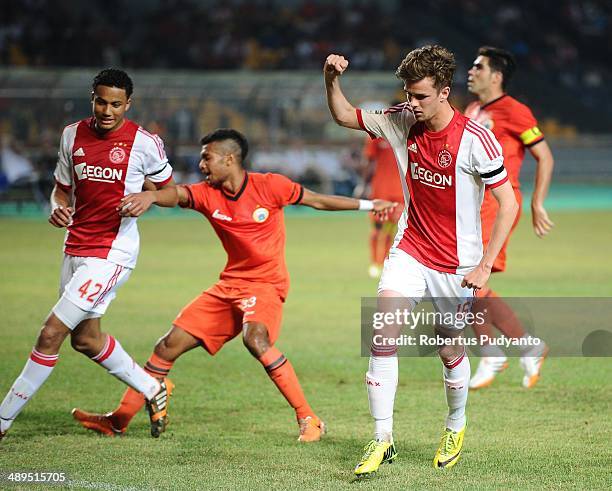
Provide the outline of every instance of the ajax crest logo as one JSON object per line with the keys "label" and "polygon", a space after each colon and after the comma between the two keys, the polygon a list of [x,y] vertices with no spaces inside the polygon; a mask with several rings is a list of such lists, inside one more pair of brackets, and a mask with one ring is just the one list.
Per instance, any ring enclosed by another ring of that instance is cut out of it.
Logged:
{"label": "ajax crest logo", "polygon": [[252,215],[253,218],[255,222],[259,223],[263,223],[264,222],[268,219],[269,215],[269,210],[266,210],[268,209],[261,207],[257,207],[259,208],[256,208]]}
{"label": "ajax crest logo", "polygon": [[449,166],[452,162],[452,157],[451,153],[447,150],[446,149],[442,149],[438,154],[437,160],[438,164],[441,168],[445,168]]}
{"label": "ajax crest logo", "polygon": [[109,155],[109,157],[110,161],[114,164],[118,164],[122,163],[125,159],[126,158],[126,154],[125,150],[119,147],[114,147],[110,150]]}

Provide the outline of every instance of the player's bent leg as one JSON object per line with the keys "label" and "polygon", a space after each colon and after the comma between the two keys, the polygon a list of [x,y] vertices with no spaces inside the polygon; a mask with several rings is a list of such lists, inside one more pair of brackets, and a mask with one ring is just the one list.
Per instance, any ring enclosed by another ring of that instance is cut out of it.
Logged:
{"label": "player's bent leg", "polygon": [[160,383],[137,364],[133,360],[114,337],[100,331],[100,317],[86,319],[80,322],[72,334],[72,345],[108,371],[112,375],[143,394],[148,399],[152,399],[160,390]]}
{"label": "player's bent leg", "polygon": [[147,372],[158,378],[166,393],[159,395],[154,399],[146,402],[149,414],[151,429],[151,435],[155,438],[159,437],[165,430],[169,422],[168,413],[168,403],[174,389],[174,385],[171,380],[167,377],[176,359],[186,352],[200,345],[200,340],[194,336],[177,326],[173,325],[166,335],[159,339],[156,345],[154,352],[146,363],[145,368]]}
{"label": "player's bent leg", "polygon": [[243,325],[243,342],[251,354],[260,361],[268,375],[295,411],[300,431],[298,441],[303,442],[317,442],[326,431],[325,423],[317,417],[307,402],[296,374],[291,363],[277,348],[271,345],[267,328],[264,324],[257,322],[248,322]]}
{"label": "player's bent leg", "polygon": [[[124,433],[135,415],[145,406],[146,401],[144,395],[130,387],[125,391],[117,408],[110,413],[102,414],[91,413],[78,409],[73,409],[73,417],[86,428],[108,435],[113,436]],[[170,395],[174,386],[167,377],[174,362],[181,354],[194,348],[200,344],[198,339],[174,325],[164,336],[157,341],[154,351],[144,366],[144,370],[152,376],[161,381],[165,380],[167,390]],[[168,401],[162,411],[166,413],[156,417],[152,423],[152,435],[157,437],[166,429],[168,422]]]}
{"label": "player's bent leg", "polygon": [[46,320],[40,332],[32,352],[21,373],[14,382],[0,405],[0,440],[4,437],[14,420],[51,374],[58,360],[60,346],[71,331],[52,312]]}

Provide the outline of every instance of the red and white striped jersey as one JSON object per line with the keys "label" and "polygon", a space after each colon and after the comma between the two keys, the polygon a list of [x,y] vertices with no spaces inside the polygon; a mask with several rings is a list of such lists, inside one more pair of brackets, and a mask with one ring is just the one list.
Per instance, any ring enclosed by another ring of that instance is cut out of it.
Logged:
{"label": "red and white striped jersey", "polygon": [[417,123],[407,104],[403,103],[381,112],[368,112],[356,109],[360,126],[372,136],[386,138],[392,146],[400,172],[404,179],[402,183],[406,207],[398,225],[394,246],[403,250],[428,267],[446,273],[465,274],[475,267],[482,258],[482,248],[480,210],[485,187],[496,187],[507,181],[508,176],[503,164],[503,158],[500,145],[490,131],[455,110],[453,118],[447,127],[438,132],[429,131],[423,123]]}
{"label": "red and white striped jersey", "polygon": [[63,251],[70,256],[103,258],[131,269],[135,266],[139,249],[139,236],[135,217],[121,217],[115,209],[124,195],[141,191],[145,177],[161,187],[172,178],[172,170],[165,153],[162,140],[157,136],[149,133],[132,121],[126,120],[120,128],[107,134],[99,134],[94,127],[94,117],[67,126],[63,131],[54,175],[57,185],[67,191],[72,190],[74,194],[74,208],[73,223],[68,227]]}

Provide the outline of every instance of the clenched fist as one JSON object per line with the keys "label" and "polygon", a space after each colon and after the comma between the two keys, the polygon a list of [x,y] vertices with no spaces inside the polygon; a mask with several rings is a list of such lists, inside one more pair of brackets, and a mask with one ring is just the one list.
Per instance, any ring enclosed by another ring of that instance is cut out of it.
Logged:
{"label": "clenched fist", "polygon": [[327,81],[331,81],[338,76],[344,73],[344,72],[348,67],[349,63],[347,59],[342,55],[330,54],[326,59],[324,67],[324,74]]}

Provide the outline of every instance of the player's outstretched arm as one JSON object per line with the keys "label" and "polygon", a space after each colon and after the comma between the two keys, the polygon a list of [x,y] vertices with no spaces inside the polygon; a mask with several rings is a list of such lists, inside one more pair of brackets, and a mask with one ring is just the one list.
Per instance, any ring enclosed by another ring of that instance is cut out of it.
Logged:
{"label": "player's outstretched arm", "polygon": [[[174,181],[172,178],[170,181],[158,189],[152,190],[147,190],[137,193],[132,193],[125,196],[120,200],[119,204],[116,208],[120,215],[126,217],[138,217],[148,210],[153,203],[165,207],[175,207],[178,203],[178,198],[177,189]],[[149,186],[145,182],[145,189]]]}
{"label": "player's outstretched arm", "polygon": [[48,219],[49,223],[56,227],[61,228],[69,226],[72,221],[72,217],[74,210],[71,206],[71,193],[63,189],[56,184],[51,194],[50,201],[51,209],[51,213]]}
{"label": "player's outstretched arm", "polygon": [[380,220],[386,220],[389,214],[399,203],[379,199],[369,200],[362,200],[343,196],[319,194],[308,189],[304,188],[303,197],[299,204],[311,207],[318,210],[331,211],[354,210],[372,211]]}
{"label": "player's outstretched arm", "polygon": [[344,95],[340,87],[339,76],[347,69],[349,62],[342,55],[330,54],[326,59],[324,66],[324,76],[328,106],[335,122],[342,126],[353,129],[361,129],[357,117],[356,110],[348,101]]}
{"label": "player's outstretched arm", "polygon": [[463,287],[480,289],[486,284],[490,275],[494,261],[501,249],[510,231],[518,210],[518,205],[510,182],[506,181],[505,183],[497,187],[491,189],[492,194],[499,204],[499,208],[497,214],[493,227],[490,240],[482,259],[477,267],[465,276],[462,282]]}
{"label": "player's outstretched arm", "polygon": [[538,237],[542,238],[550,232],[554,224],[550,219],[544,206],[544,202],[547,195],[552,177],[554,165],[554,159],[549,146],[546,141],[541,141],[529,148],[530,152],[536,161],[536,170],[534,190],[531,203],[532,217],[532,223],[534,231]]}

